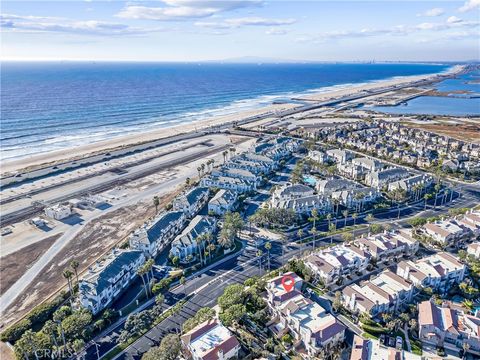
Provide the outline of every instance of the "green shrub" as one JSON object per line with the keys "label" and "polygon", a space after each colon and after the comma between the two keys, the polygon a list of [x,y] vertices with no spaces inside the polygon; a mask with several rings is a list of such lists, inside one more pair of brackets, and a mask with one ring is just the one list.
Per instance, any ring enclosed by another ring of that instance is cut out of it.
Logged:
{"label": "green shrub", "polygon": [[24,332],[31,328],[32,325],[30,320],[27,318],[25,318],[13,325],[8,328],[0,334],[0,340],[4,342],[8,342],[12,343],[18,340],[22,336]]}

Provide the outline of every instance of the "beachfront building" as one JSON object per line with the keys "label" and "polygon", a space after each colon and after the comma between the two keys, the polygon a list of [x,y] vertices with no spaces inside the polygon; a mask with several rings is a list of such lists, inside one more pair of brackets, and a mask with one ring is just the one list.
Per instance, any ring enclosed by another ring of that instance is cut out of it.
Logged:
{"label": "beachfront building", "polygon": [[467,254],[472,256],[478,259],[479,257],[480,259],[480,242],[476,242],[469,244],[467,247]]}
{"label": "beachfront building", "polygon": [[349,209],[355,209],[355,211],[363,211],[364,207],[377,201],[377,199],[382,195],[376,189],[372,188],[357,188],[346,190],[336,191],[331,194],[331,198],[337,201]]}
{"label": "beachfront building", "polygon": [[355,334],[353,341],[352,349],[351,351],[350,360],[418,360],[422,360],[421,356],[402,350],[397,349],[383,345],[378,339],[365,339]]}
{"label": "beachfront building", "polygon": [[271,172],[271,165],[269,164],[248,160],[242,157],[237,156],[224,165],[227,167],[233,169],[239,169],[246,170],[254,174],[259,176],[263,174],[265,175]]}
{"label": "beachfront building", "polygon": [[184,227],[186,220],[186,214],[182,211],[170,211],[159,215],[151,221],[146,223],[140,228],[135,230],[129,237],[129,243],[131,248],[143,251],[149,256],[156,257],[160,251],[164,249]]}
{"label": "beachfront building", "polygon": [[319,163],[322,164],[326,163],[328,161],[328,157],[325,152],[320,151],[316,150],[309,150],[307,157],[309,159]]}
{"label": "beachfront building", "polygon": [[474,210],[472,209],[466,213],[462,218],[456,222],[461,226],[470,230],[471,231],[474,238],[478,238],[480,235],[480,210]]}
{"label": "beachfront building", "polygon": [[448,219],[446,220],[441,220],[430,223],[425,224],[421,229],[424,234],[430,237],[436,242],[444,246],[446,246],[457,242],[462,239],[469,236],[470,232],[466,229],[460,226],[452,219]]}
{"label": "beachfront building", "polygon": [[393,259],[403,256],[412,256],[419,250],[419,242],[411,236],[410,232],[406,230],[394,230],[392,231],[386,231],[382,233],[360,238],[353,240],[356,246],[369,254],[371,258],[378,262],[387,262]]}
{"label": "beachfront building", "polygon": [[232,168],[225,167],[221,167],[220,169],[212,171],[211,176],[218,176],[231,177],[243,180],[254,184],[255,188],[259,186],[262,182],[262,178],[248,170]]}
{"label": "beachfront building", "polygon": [[[316,357],[321,351],[325,354],[344,341],[346,327],[342,324],[332,315],[326,312],[323,307],[309,299],[305,298],[301,292],[303,280],[293,273],[288,273],[267,281],[267,303],[273,319],[267,324],[274,334],[280,338],[289,332],[294,338],[294,348],[296,352],[308,358]],[[282,285],[282,277],[286,275],[292,276],[295,280],[295,287],[290,291],[286,291]]]}
{"label": "beachfront building", "polygon": [[225,360],[237,358],[241,347],[235,336],[233,336],[231,332],[216,319],[211,319],[200,324],[188,332],[181,336],[181,342],[183,346],[190,355],[193,360]]}
{"label": "beachfront building", "polygon": [[191,220],[187,227],[183,230],[181,234],[176,237],[171,244],[170,257],[177,257],[184,263],[189,255],[194,259],[199,251],[199,243],[198,238],[202,235],[211,234],[211,242],[214,242],[214,233],[216,232],[217,222],[215,218],[213,217],[197,215],[196,217]]}
{"label": "beachfront building", "polygon": [[144,263],[146,259],[143,251],[135,250],[118,250],[114,249],[109,255],[97,261],[95,265],[91,266],[79,282],[79,301],[81,306],[89,310],[95,315],[112,303],[120,294],[123,290],[129,286],[132,281],[137,275],[137,271]]}
{"label": "beachfront building", "polygon": [[209,176],[202,177],[201,181],[201,185],[206,187],[223,189],[230,190],[234,191],[238,193],[244,193],[252,191],[256,189],[255,183],[249,181],[234,177],[218,176]]}
{"label": "beachfront building", "polygon": [[201,210],[208,200],[209,194],[209,189],[206,187],[195,187],[188,192],[181,195],[174,199],[173,204],[173,210],[178,211],[183,211],[189,219],[193,217]]}
{"label": "beachfront building", "polygon": [[338,191],[354,189],[360,186],[355,182],[344,179],[338,178],[330,178],[332,179],[321,180],[317,181],[316,186],[316,191],[320,194],[328,195]]}
{"label": "beachfront building", "polygon": [[348,151],[340,149],[330,149],[332,150],[327,150],[326,153],[328,157],[328,159],[333,161],[338,164],[342,164],[349,160],[353,158],[353,157],[352,153],[348,152]]}
{"label": "beachfront building", "polygon": [[342,294],[343,305],[350,311],[357,314],[366,313],[374,318],[383,313],[393,313],[404,307],[411,302],[414,292],[414,288],[412,284],[406,281],[400,276],[387,269],[377,276],[368,281],[358,284],[349,285],[343,289]]}
{"label": "beachfront building", "polygon": [[228,212],[232,212],[235,208],[237,204],[238,196],[236,191],[222,189],[217,192],[213,198],[209,201],[208,206],[208,213],[216,215],[221,216]]}
{"label": "beachfront building", "polygon": [[451,286],[459,283],[464,279],[466,271],[466,266],[459,261],[455,256],[445,252],[440,252],[416,261],[401,261],[397,266],[397,274],[407,281],[411,282],[414,286],[424,288],[429,287],[438,292],[446,293]]}
{"label": "beachfront building", "polygon": [[348,162],[339,163],[337,167],[339,173],[343,176],[351,179],[358,180],[356,181],[365,179],[366,174],[383,169],[385,166],[385,164],[377,160],[365,157],[360,158],[355,158]]}
{"label": "beachfront building", "polygon": [[45,211],[46,216],[56,220],[60,220],[64,219],[68,217],[72,214],[72,209],[70,204],[58,204],[48,207],[46,207],[44,211]]}
{"label": "beachfront building", "polygon": [[[432,185],[433,181],[432,177],[426,174],[417,175],[396,181],[394,181],[388,184],[388,190],[389,192],[397,190],[397,189],[404,190],[407,194],[412,195],[416,193],[420,194]],[[417,197],[420,198],[420,196]]]}
{"label": "beachfront building", "polygon": [[418,315],[419,337],[422,342],[426,344],[441,347],[458,352],[461,350],[465,350],[475,358],[480,357],[480,318],[469,314],[458,308],[451,307],[451,304],[445,303],[439,306],[431,301],[424,301],[418,305]]}
{"label": "beachfront building", "polygon": [[313,209],[317,209],[319,214],[324,214],[331,211],[331,201],[329,197],[322,195],[314,195],[314,190],[310,187],[305,185],[286,183],[285,185],[275,189],[270,200],[270,206],[273,208],[278,208],[289,209],[300,215],[310,215]]}
{"label": "beachfront building", "polygon": [[391,168],[371,172],[366,174],[365,179],[365,183],[369,186],[380,190],[385,187],[390,183],[396,181],[409,177],[409,172],[402,168],[393,167]]}
{"label": "beachfront building", "polygon": [[345,276],[353,274],[355,272],[363,272],[368,265],[370,257],[368,253],[355,246],[343,244],[328,248],[312,254],[307,257],[304,264],[311,270],[315,278],[322,281],[327,287]]}

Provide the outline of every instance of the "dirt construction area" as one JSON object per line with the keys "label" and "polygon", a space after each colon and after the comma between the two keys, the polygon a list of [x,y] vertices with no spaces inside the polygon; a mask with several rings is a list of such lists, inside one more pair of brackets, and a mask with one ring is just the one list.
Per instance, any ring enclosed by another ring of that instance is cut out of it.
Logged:
{"label": "dirt construction area", "polygon": [[419,125],[413,124],[409,124],[409,126],[433,132],[451,137],[460,140],[468,141],[476,143],[480,143],[480,123],[478,124],[451,124],[453,125],[445,124],[425,124]]}
{"label": "dirt construction area", "polygon": [[[110,250],[114,245],[120,245],[126,241],[129,234],[144,223],[147,219],[155,216],[155,208],[152,201],[145,201],[137,204],[123,207],[102,216],[86,225],[82,232],[70,241],[47,266],[31,283],[15,302],[6,310],[1,319],[1,325],[7,326],[23,316],[34,307],[66,286],[66,281],[62,275],[63,270],[68,267],[71,261],[75,259],[80,263],[79,276],[84,271],[101,256]],[[25,270],[25,264],[12,267],[12,259],[7,263],[2,259],[2,275],[4,269],[10,269],[10,277],[14,279],[20,277]],[[172,201],[178,190],[160,197],[160,204],[164,205]],[[35,249],[32,254],[40,255],[39,249]],[[33,257],[25,257],[30,263]],[[18,252],[8,256],[18,256]],[[54,239],[50,239],[50,246]],[[39,243],[43,245],[44,241]]]}

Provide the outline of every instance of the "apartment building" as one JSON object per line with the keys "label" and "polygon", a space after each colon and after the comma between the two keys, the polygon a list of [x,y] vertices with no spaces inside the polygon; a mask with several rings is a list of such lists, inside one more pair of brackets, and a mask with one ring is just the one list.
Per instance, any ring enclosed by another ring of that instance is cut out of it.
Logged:
{"label": "apartment building", "polygon": [[166,247],[183,228],[187,219],[185,213],[182,211],[170,211],[159,215],[151,221],[146,223],[141,227],[137,229],[130,235],[129,240],[130,248],[142,251],[149,256],[156,257],[161,250]]}
{"label": "apartment building", "polygon": [[224,326],[216,319],[211,319],[200,324],[188,332],[181,336],[181,341],[183,346],[188,352],[193,360],[220,360],[237,359],[238,357],[241,346],[235,336],[233,336],[229,329]]}
{"label": "apartment building", "polygon": [[402,350],[398,350],[394,348],[383,345],[379,340],[373,339],[365,339],[355,334],[353,341],[352,349],[350,357],[350,360],[422,360],[421,356]]}
{"label": "apartment building", "polygon": [[342,292],[342,298],[344,306],[353,313],[369,313],[373,318],[383,313],[392,313],[396,312],[401,308],[408,304],[412,300],[414,289],[413,285],[405,280],[401,277],[389,270],[386,270],[370,280],[359,284],[350,285],[344,288]]}
{"label": "apartment building", "polygon": [[281,284],[282,275],[267,282],[267,303],[272,314],[272,320],[269,324],[269,328],[280,338],[287,333],[290,333],[294,339],[294,348],[297,353],[307,358],[315,357],[322,349],[327,351],[336,345],[344,341],[346,327],[342,324],[332,315],[328,313],[318,304],[309,299],[305,298],[301,292],[302,281],[295,273],[289,273],[284,275],[289,275],[295,278],[295,288],[290,291],[286,291]]}
{"label": "apartment building", "polygon": [[375,261],[385,262],[403,255],[411,256],[417,252],[419,248],[419,242],[413,238],[408,230],[396,230],[392,231],[386,231],[382,233],[360,238],[353,241],[355,245],[369,254]]}
{"label": "apartment building", "polygon": [[422,342],[430,345],[442,347],[455,351],[465,350],[475,358],[480,357],[480,318],[469,314],[459,308],[455,308],[448,303],[445,303],[439,306],[430,301],[424,301],[418,305],[418,315],[419,337]]}
{"label": "apartment building", "polygon": [[356,246],[341,244],[343,245],[334,246],[308,256],[305,260],[305,264],[313,273],[316,278],[321,280],[327,286],[332,284],[347,275],[357,272],[361,272],[365,270],[368,265],[370,258],[369,254]]}
{"label": "apartment building", "polygon": [[191,218],[195,216],[201,209],[205,205],[208,200],[209,194],[209,189],[206,187],[196,187],[174,199],[173,204],[173,211],[182,211],[186,214],[187,218]]}
{"label": "apartment building", "polygon": [[223,215],[228,212],[232,212],[235,208],[237,204],[238,197],[237,192],[229,190],[222,189],[217,192],[213,198],[209,201],[208,206],[208,210],[209,214],[212,213],[219,216]]}
{"label": "apartment building", "polygon": [[397,274],[414,285],[420,287],[429,287],[440,292],[447,292],[450,287],[454,284],[458,284],[464,279],[466,271],[466,266],[459,261],[455,256],[445,252],[440,252],[416,261],[401,261],[397,266]]}
{"label": "apartment building", "polygon": [[124,289],[128,287],[132,281],[137,275],[138,268],[144,264],[146,259],[143,251],[135,250],[118,250],[114,249],[110,254],[97,261],[96,264],[90,267],[85,275],[79,280],[79,301],[81,306],[90,310],[95,315],[112,303],[121,293]]}
{"label": "apartment building", "polygon": [[215,242],[214,234],[215,234],[217,227],[217,220],[213,217],[197,215],[196,217],[192,219],[188,225],[173,241],[171,245],[170,254],[171,257],[178,257],[181,262],[185,262],[188,255],[189,256],[196,257],[199,249],[199,244],[198,239],[201,235],[210,234],[212,238],[211,241]]}

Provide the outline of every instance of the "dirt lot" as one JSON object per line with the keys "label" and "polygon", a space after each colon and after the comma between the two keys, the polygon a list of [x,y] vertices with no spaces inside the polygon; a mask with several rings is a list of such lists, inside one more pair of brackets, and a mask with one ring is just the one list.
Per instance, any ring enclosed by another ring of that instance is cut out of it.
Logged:
{"label": "dirt lot", "polygon": [[0,263],[0,272],[2,275],[2,280],[0,284],[0,294],[2,294],[16,282],[22,275],[39,257],[41,255],[50,248],[50,246],[63,234],[58,234],[27,246],[21,249],[20,251],[13,253],[1,258]]}
{"label": "dirt lot", "polygon": [[480,124],[455,124],[451,125],[443,124],[408,124],[408,126],[434,132],[443,135],[449,136],[456,139],[478,143],[480,143]]}
{"label": "dirt lot", "polygon": [[[71,260],[75,259],[80,262],[80,273],[85,270],[101,256],[110,250],[114,245],[123,243],[132,231],[143,224],[143,222],[155,214],[153,203],[149,201],[121,208],[97,219],[86,225],[85,229],[72,240],[56,257],[54,261],[50,262],[43,272],[34,279],[24,292],[5,312],[0,325],[10,324],[23,316],[35,306],[41,303],[41,300],[46,299],[67,285],[61,273],[69,264]],[[166,204],[172,200],[179,190],[160,197],[160,204]]]}

